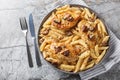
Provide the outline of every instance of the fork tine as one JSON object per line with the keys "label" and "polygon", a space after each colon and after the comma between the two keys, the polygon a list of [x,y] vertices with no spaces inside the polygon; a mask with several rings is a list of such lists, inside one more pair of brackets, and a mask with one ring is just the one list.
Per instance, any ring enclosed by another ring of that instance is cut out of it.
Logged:
{"label": "fork tine", "polygon": [[27,22],[25,17],[21,17],[23,18],[20,18],[20,21],[21,29],[24,30],[28,29]]}
{"label": "fork tine", "polygon": [[21,26],[20,26],[23,31],[23,23],[21,18],[19,19],[20,23]]}
{"label": "fork tine", "polygon": [[23,16],[22,18],[20,18],[21,29],[24,30],[25,30],[25,24]]}
{"label": "fork tine", "polygon": [[28,29],[28,27],[27,22],[25,16],[24,18],[26,29]]}

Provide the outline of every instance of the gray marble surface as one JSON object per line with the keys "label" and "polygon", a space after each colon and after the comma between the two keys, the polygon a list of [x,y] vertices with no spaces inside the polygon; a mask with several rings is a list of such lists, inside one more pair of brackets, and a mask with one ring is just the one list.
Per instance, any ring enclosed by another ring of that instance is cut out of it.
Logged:
{"label": "gray marble surface", "polygon": [[[32,40],[29,39],[29,44],[31,49],[33,61],[34,61],[34,66],[33,68],[29,68],[27,59],[27,55],[25,45],[25,39],[23,34],[21,31],[19,21],[19,17],[23,17],[24,16],[28,19],[29,14],[31,13],[37,14],[36,11],[36,10],[41,8],[58,0],[11,0],[0,0],[0,80],[80,80],[78,75],[69,75],[55,70],[48,65],[42,59],[42,64],[44,65],[38,68],[36,65],[34,51]],[[119,39],[120,39],[120,0],[85,0],[86,4],[104,18],[106,22]],[[90,80],[120,80],[120,63],[119,63],[114,66],[113,66],[111,70],[107,72],[92,79]],[[39,17],[37,17],[43,14],[38,14],[39,15],[35,18],[42,19]],[[38,22],[34,24],[39,26],[39,22]],[[41,11],[40,13],[44,12],[45,11]],[[39,27],[36,27],[36,31],[38,28]]]}

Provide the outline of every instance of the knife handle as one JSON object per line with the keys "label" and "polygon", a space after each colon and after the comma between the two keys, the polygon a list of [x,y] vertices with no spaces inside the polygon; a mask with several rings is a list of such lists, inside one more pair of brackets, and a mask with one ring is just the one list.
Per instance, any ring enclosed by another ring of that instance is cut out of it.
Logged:
{"label": "knife handle", "polygon": [[36,39],[34,37],[34,42],[35,52],[36,62],[38,67],[42,66],[41,65],[41,62],[39,53],[36,42]]}
{"label": "knife handle", "polygon": [[33,63],[31,54],[28,43],[27,38],[26,36],[26,43],[27,53],[28,59],[29,67],[33,67]]}

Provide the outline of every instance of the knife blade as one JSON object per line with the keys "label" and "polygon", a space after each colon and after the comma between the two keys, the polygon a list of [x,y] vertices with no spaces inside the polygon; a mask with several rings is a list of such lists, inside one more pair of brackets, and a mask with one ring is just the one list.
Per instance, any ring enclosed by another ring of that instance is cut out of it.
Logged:
{"label": "knife blade", "polygon": [[35,31],[33,21],[33,17],[31,13],[29,16],[29,24],[31,36],[35,38]]}
{"label": "knife blade", "polygon": [[29,27],[32,38],[34,41],[35,52],[36,62],[38,67],[41,66],[41,62],[40,57],[37,46],[36,41],[35,30],[33,21],[33,17],[31,13],[29,16]]}

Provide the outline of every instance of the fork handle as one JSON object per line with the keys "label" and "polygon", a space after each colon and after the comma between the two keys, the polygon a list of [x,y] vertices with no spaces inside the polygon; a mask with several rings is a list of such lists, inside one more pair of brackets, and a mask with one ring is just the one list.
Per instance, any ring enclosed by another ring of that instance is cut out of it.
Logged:
{"label": "fork handle", "polygon": [[27,36],[26,39],[26,43],[27,53],[28,59],[29,67],[33,67],[33,63],[30,50],[29,47],[27,39]]}

